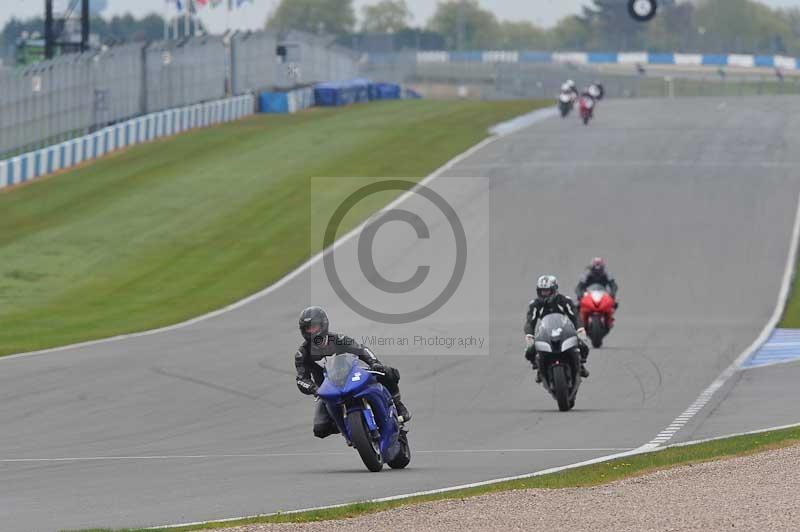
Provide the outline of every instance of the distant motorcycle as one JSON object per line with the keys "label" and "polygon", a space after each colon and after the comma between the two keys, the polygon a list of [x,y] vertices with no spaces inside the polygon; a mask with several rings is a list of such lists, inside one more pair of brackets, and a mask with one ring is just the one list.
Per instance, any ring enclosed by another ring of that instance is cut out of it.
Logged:
{"label": "distant motorcycle", "polygon": [[605,336],[607,336],[614,321],[615,300],[608,292],[605,287],[599,284],[595,284],[589,286],[580,300],[580,307],[579,311],[581,320],[594,348],[601,348]]}
{"label": "distant motorcycle", "polygon": [[568,411],[574,407],[578,390],[581,382],[580,371],[581,362],[578,337],[577,332],[571,321],[565,316],[560,314],[551,314],[543,317],[534,340],[534,344],[538,357],[538,365],[543,387],[548,391],[557,402],[560,411]]}
{"label": "distant motorcycle", "polygon": [[407,432],[399,420],[391,394],[379,383],[371,370],[355,355],[346,353],[328,357],[324,370],[325,378],[317,393],[318,397],[325,402],[326,408],[348,444],[356,448],[365,466],[372,472],[379,472],[385,463],[395,469],[405,468],[411,461],[411,451],[407,436]]}
{"label": "distant motorcycle", "polygon": [[603,100],[605,92],[604,87],[601,83],[597,82],[590,85],[587,90],[588,94],[598,102]]}
{"label": "distant motorcycle", "polygon": [[579,102],[580,116],[584,124],[584,125],[588,125],[590,120],[593,118],[593,114],[596,103],[594,98],[587,94],[585,94],[580,96]]}
{"label": "distant motorcycle", "polygon": [[561,93],[559,97],[559,110],[562,118],[566,118],[573,109],[574,105],[574,100],[573,96],[567,93]]}

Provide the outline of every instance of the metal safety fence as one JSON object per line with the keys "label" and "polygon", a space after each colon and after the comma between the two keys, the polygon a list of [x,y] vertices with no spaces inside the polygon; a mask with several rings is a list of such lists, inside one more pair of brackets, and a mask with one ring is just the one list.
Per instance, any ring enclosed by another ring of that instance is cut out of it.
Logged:
{"label": "metal safety fence", "polygon": [[101,157],[114,151],[193,129],[236,120],[254,113],[255,98],[251,93],[147,114],[137,118],[121,121],[89,134],[12,157],[6,160],[0,160],[0,189],[25,183],[51,173],[70,168],[87,161]]}
{"label": "metal safety fence", "polygon": [[281,35],[265,31],[232,34],[227,36],[204,36],[175,41],[163,41],[117,46],[90,53],[67,55],[26,67],[0,70],[0,158],[27,152],[87,134],[117,122],[154,112],[277,87],[287,88],[302,84],[349,79],[358,73],[358,58],[352,51],[330,44],[326,39],[298,32]]}

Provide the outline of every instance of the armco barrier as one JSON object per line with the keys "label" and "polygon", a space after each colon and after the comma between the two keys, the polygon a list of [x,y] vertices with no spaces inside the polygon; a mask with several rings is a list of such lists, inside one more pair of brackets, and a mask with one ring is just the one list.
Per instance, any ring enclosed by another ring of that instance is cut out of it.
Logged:
{"label": "armco barrier", "polygon": [[370,83],[368,86],[368,94],[370,100],[392,100],[401,99],[402,95],[402,89],[399,84],[385,83]]}
{"label": "armco barrier", "polygon": [[348,81],[317,84],[314,88],[314,97],[317,106],[339,106],[368,101],[369,99],[369,89],[370,81],[362,79],[358,79]]}
{"label": "armco barrier", "polygon": [[[272,92],[268,91],[260,93],[258,99],[260,113],[293,113],[316,105],[327,106],[339,106],[359,102],[381,100],[395,100],[403,98],[403,90],[400,85],[388,83],[373,83],[363,79],[359,79],[345,82],[319,84],[312,88],[297,89],[285,92]],[[408,96],[418,98],[419,94],[413,93]]]}
{"label": "armco barrier", "polygon": [[283,92],[263,92],[259,94],[259,112],[266,113],[293,113],[314,106],[314,90],[310,87]]}
{"label": "armco barrier", "polygon": [[[780,55],[772,56],[741,54],[707,54],[628,52],[549,52],[527,51],[475,51],[457,52],[435,51],[422,51],[416,53],[412,61],[418,64],[441,63],[532,63],[589,65],[593,64],[633,64],[731,66],[743,68],[764,67],[775,67],[787,70],[800,70],[800,59]],[[367,62],[374,64],[391,63],[394,59],[392,54],[383,53],[367,55]]]}
{"label": "armco barrier", "polygon": [[254,113],[254,98],[251,94],[239,96],[149,114],[110,126],[85,136],[14,157],[0,162],[0,189],[26,182],[54,172],[72,167],[82,162],[100,157],[115,150],[151,141],[160,137],[169,136],[191,129],[204,127],[219,123],[235,120]]}

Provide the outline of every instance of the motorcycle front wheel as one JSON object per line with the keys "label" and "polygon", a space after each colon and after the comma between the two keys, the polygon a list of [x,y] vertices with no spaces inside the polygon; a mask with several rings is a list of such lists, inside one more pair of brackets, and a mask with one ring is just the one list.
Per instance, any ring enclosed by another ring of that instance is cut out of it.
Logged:
{"label": "motorcycle front wheel", "polygon": [[560,365],[555,365],[552,369],[553,388],[560,412],[566,411],[570,410],[571,406],[569,398],[569,390],[564,367]]}
{"label": "motorcycle front wheel", "polygon": [[379,446],[379,442],[374,441],[366,425],[361,411],[355,411],[347,413],[347,419],[350,430],[351,440],[366,467],[372,472],[380,472],[383,466],[383,462]]}

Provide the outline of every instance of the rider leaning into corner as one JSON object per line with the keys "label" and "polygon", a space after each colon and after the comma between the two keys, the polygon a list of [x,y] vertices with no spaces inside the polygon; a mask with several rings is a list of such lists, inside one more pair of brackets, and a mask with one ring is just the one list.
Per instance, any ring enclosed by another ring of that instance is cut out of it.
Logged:
{"label": "rider leaning into corner", "polygon": [[618,308],[617,296],[618,286],[615,279],[607,269],[606,260],[600,257],[595,257],[591,262],[582,275],[576,288],[576,300],[580,301],[584,293],[589,286],[596,284],[601,285],[607,289],[610,295],[615,301],[614,309]]}
{"label": "rider leaning into corner", "polygon": [[[411,415],[402,402],[398,385],[400,375],[397,369],[383,365],[368,348],[347,336],[329,332],[329,320],[327,314],[321,307],[313,306],[302,311],[299,320],[299,328],[304,340],[295,354],[296,380],[299,390],[306,395],[314,395],[324,379],[321,361],[326,357],[338,354],[349,353],[355,355],[369,366],[370,370],[375,372],[377,379],[392,395],[401,422],[410,421]],[[324,402],[318,401],[315,408],[313,432],[316,437],[323,438],[339,432],[335,422],[331,419]]]}
{"label": "rider leaning into corner", "polygon": [[565,315],[573,324],[579,333],[578,340],[581,358],[581,376],[587,378],[589,373],[585,366],[590,350],[581,337],[584,332],[583,328],[579,328],[577,315],[573,302],[567,297],[559,293],[557,277],[551,275],[542,275],[537,282],[537,298],[530,301],[525,321],[524,329],[527,348],[525,352],[525,357],[531,364],[536,374],[536,383],[542,382],[538,369],[538,362],[534,339],[537,323],[545,316],[555,313]]}

